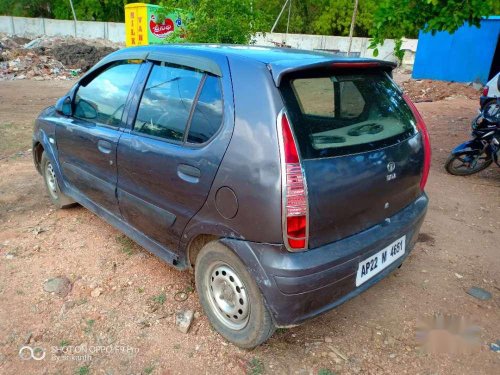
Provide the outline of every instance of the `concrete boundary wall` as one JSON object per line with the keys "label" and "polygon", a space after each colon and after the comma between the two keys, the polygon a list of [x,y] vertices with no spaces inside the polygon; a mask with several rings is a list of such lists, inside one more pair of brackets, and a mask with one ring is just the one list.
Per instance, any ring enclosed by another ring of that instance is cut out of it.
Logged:
{"label": "concrete boundary wall", "polygon": [[36,37],[41,35],[56,36],[70,36],[91,39],[96,39],[100,38],[109,40],[118,43],[125,43],[125,23],[104,22],[82,21],[60,20],[41,18],[13,17],[11,16],[0,16],[0,33],[3,33],[25,37]]}
{"label": "concrete boundary wall", "polygon": [[[318,50],[343,53],[347,52],[349,44],[349,37],[317,35],[297,34],[271,33],[257,33],[254,38],[255,45],[274,46],[281,44],[285,44],[290,47],[308,50]],[[368,48],[370,43],[368,38],[354,37],[352,41],[351,52],[361,57],[373,58],[373,50]],[[402,49],[406,51],[403,61],[403,65],[413,65],[416,50],[418,43],[417,39],[403,39]],[[375,58],[396,62],[397,60],[394,54],[394,40],[388,39],[378,49],[380,54]]]}
{"label": "concrete boundary wall", "polygon": [[[34,37],[42,35],[55,36],[72,36],[90,39],[102,38],[118,43],[125,43],[125,23],[81,21],[61,20],[5,16],[0,16],[0,33],[3,33],[26,37]],[[284,44],[296,48],[308,50],[324,50],[334,52],[347,52],[349,41],[348,37],[296,34],[268,33],[257,33],[253,39],[253,44],[265,46],[275,46],[279,44]],[[373,57],[372,49],[368,49],[369,38],[360,38],[353,38],[351,51],[362,57]],[[403,65],[413,65],[418,40],[412,39],[404,39],[402,48],[406,51]],[[398,61],[393,52],[394,46],[394,40],[386,40],[384,45],[380,46],[378,58],[391,61]]]}

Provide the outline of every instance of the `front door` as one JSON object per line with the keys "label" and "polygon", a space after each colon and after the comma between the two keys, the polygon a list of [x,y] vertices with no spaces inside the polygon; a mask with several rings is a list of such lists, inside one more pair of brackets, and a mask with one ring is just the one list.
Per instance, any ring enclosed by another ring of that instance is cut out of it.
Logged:
{"label": "front door", "polygon": [[107,211],[119,216],[119,209],[116,194],[117,169],[116,164],[116,150],[119,138],[122,133],[122,117],[129,93],[139,68],[140,64],[122,61],[111,64],[92,77],[83,80],[76,90],[73,101],[73,112],[72,116],[61,119],[56,128],[57,149],[64,179],[75,189],[96,204]]}
{"label": "front door", "polygon": [[176,252],[181,235],[187,223],[203,205],[207,198],[212,183],[229,141],[229,137],[218,132],[223,120],[223,105],[221,79],[217,76],[183,66],[153,63],[131,130],[123,133],[118,146],[118,198],[123,217],[132,225],[151,239],[170,250]]}

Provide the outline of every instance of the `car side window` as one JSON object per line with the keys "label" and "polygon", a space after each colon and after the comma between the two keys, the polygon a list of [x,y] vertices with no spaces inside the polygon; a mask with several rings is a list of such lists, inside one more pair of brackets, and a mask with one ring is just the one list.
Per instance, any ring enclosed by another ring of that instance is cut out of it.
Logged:
{"label": "car side window", "polygon": [[136,62],[121,61],[110,66],[99,74],[85,85],[82,85],[77,89],[74,100],[74,108],[73,115],[77,118],[114,127],[120,127],[123,112],[129,92],[140,67],[140,63]]}
{"label": "car side window", "polygon": [[207,142],[218,130],[222,123],[223,109],[222,95],[220,81],[221,80],[217,77],[209,75],[208,74],[195,107],[190,125],[187,141],[191,143],[196,143],[198,144]]}
{"label": "car side window", "polygon": [[161,64],[162,65],[154,65],[145,87],[137,115],[133,131],[173,141],[182,142],[191,111],[192,106],[201,81],[204,73],[191,69],[177,66]]}

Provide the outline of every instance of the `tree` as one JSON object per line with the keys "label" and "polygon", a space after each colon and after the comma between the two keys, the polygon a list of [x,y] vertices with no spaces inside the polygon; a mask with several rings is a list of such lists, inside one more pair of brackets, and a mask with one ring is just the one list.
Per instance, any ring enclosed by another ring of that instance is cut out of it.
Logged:
{"label": "tree", "polygon": [[[313,22],[313,32],[319,34],[327,35],[348,36],[354,4],[354,0],[322,0],[322,11],[318,15]],[[373,17],[377,4],[377,0],[360,0],[354,33],[355,36],[367,37],[372,26],[373,22]]]}
{"label": "tree", "polygon": [[[40,17],[62,19],[71,19],[73,18],[70,6],[69,0],[0,0],[0,14],[6,14],[15,16],[32,17]],[[78,20],[95,21],[124,22],[124,7],[125,3],[138,2],[133,0],[73,0],[76,14]],[[149,0],[141,0],[141,2],[149,3]]]}
{"label": "tree", "polygon": [[[260,31],[261,23],[261,14],[259,10],[253,8],[253,0],[199,0],[195,1],[181,0],[176,1],[161,2],[164,9],[161,14],[166,14],[181,9],[184,16],[188,15],[189,20],[187,24],[186,36],[184,41],[191,42],[218,43],[246,44],[250,42],[251,36]],[[180,41],[174,37],[168,39],[174,41]]]}
{"label": "tree", "polygon": [[439,31],[446,31],[452,34],[465,23],[479,27],[481,18],[494,14],[498,14],[500,7],[498,0],[382,0],[376,10],[374,17],[374,23],[371,32],[372,39],[369,47],[374,49],[374,56],[378,55],[378,46],[383,44],[386,38],[396,38],[395,54],[401,59],[403,55],[401,51],[401,38],[407,36],[417,36],[420,30],[434,34]]}

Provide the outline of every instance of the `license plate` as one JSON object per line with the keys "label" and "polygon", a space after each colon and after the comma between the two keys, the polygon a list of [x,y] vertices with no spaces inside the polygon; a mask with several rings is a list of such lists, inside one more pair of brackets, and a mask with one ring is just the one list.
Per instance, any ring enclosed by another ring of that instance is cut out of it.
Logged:
{"label": "license plate", "polygon": [[406,236],[404,236],[397,240],[377,253],[359,263],[356,279],[356,286],[360,285],[379,273],[405,254],[405,240]]}

